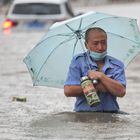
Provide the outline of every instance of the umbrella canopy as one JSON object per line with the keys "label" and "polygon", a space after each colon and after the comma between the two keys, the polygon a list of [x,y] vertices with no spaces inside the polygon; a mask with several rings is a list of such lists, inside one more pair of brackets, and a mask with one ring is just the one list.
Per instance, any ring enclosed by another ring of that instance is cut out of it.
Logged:
{"label": "umbrella canopy", "polygon": [[108,54],[122,61],[126,67],[129,63],[140,51],[140,35],[137,24],[136,19],[129,18],[125,17],[120,17],[103,13],[95,12],[90,12],[79,16],[53,25],[48,32],[40,41],[29,53],[24,60],[32,77],[33,85],[51,86],[52,87],[63,88],[64,83],[68,71],[69,65],[73,56],[79,53],[86,51],[84,44],[85,42],[84,38],[85,32],[88,28],[95,27],[99,27],[103,29],[107,32],[108,40],[108,48],[107,50]]}

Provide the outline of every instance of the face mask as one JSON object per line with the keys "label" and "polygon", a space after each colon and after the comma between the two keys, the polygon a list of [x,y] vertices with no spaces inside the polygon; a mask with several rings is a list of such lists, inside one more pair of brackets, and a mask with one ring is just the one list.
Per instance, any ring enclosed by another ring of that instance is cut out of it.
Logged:
{"label": "face mask", "polygon": [[96,61],[103,60],[106,55],[107,55],[107,51],[102,52],[104,53],[99,53],[91,51],[90,52],[90,56]]}

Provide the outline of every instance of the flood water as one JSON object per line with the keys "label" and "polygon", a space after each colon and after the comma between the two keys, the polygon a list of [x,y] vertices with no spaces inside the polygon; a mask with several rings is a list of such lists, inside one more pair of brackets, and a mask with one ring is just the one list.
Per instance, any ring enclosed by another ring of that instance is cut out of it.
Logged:
{"label": "flood water", "polygon": [[[111,140],[140,140],[140,72],[140,55],[137,56],[128,67],[126,70],[127,84],[127,92],[125,97],[118,99],[122,114],[104,113],[77,113],[73,112],[73,107],[75,98],[66,98],[63,94],[63,89],[58,89],[46,87],[33,87],[31,79],[26,67],[22,60],[27,54],[41,38],[46,32],[24,32],[4,33],[0,30],[0,140],[67,140],[92,140],[96,139],[100,140],[104,139]],[[23,102],[12,101],[13,97],[26,97],[27,101]]]}

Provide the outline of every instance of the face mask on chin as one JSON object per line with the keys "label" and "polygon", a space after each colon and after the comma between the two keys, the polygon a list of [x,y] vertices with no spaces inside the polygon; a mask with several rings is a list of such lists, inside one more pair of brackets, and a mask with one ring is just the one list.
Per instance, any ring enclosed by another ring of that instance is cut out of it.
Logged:
{"label": "face mask on chin", "polygon": [[91,51],[90,52],[90,56],[96,61],[103,60],[107,54],[107,51],[102,52],[104,53],[99,53]]}

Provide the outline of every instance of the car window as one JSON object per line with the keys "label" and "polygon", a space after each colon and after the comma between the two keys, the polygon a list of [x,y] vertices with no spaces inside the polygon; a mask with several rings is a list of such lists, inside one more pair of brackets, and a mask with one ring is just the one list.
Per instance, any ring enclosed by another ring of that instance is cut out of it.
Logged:
{"label": "car window", "polygon": [[14,14],[22,14],[35,15],[33,14],[38,15],[49,15],[47,14],[51,15],[56,14],[60,14],[61,12],[60,7],[61,6],[57,4],[53,4],[37,3],[27,3],[25,4],[16,4],[13,11]]}

